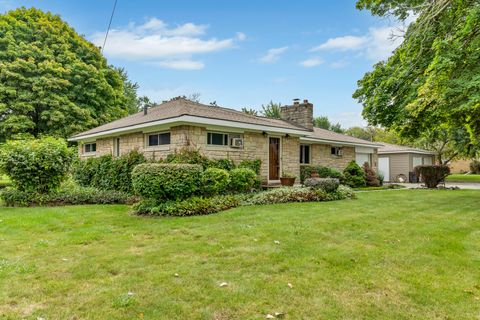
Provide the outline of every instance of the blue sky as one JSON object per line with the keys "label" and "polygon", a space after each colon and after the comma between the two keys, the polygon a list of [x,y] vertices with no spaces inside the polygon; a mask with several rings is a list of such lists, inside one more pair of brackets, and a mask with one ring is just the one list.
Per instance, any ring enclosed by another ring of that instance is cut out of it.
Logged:
{"label": "blue sky", "polygon": [[[307,99],[314,104],[314,115],[324,115],[346,127],[365,124],[361,117],[361,107],[351,96],[356,87],[356,81],[372,68],[373,63],[386,58],[399,43],[400,39],[392,40],[391,35],[399,31],[398,22],[370,16],[369,12],[356,10],[354,0],[325,1],[247,0],[210,0],[142,1],[118,0],[117,6],[111,29],[104,52],[110,64],[125,67],[131,79],[140,85],[139,93],[158,101],[185,94],[200,93],[200,100],[205,103],[216,101],[218,105],[239,109],[243,107],[258,109],[271,100],[287,104],[294,98]],[[20,6],[35,7],[58,14],[81,34],[101,46],[114,1],[66,1],[56,0],[26,1],[0,0],[0,13]]]}

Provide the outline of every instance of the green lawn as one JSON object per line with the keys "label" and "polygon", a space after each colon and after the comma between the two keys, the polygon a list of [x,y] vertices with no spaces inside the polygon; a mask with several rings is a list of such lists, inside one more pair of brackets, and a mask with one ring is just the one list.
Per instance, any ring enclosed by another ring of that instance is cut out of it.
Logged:
{"label": "green lawn", "polygon": [[[287,319],[472,319],[479,316],[480,307],[480,191],[468,190],[447,191],[393,190],[389,191],[358,193],[358,199],[335,202],[243,207],[215,215],[184,218],[153,219],[129,216],[127,206],[86,206],[47,208],[0,208],[0,319],[190,319],[264,319],[267,313],[284,312]],[[224,288],[218,285],[223,282],[229,283]]]}
{"label": "green lawn", "polygon": [[480,183],[480,175],[476,174],[467,174],[469,175],[461,174],[450,174],[446,179],[446,181],[451,182],[469,182]]}

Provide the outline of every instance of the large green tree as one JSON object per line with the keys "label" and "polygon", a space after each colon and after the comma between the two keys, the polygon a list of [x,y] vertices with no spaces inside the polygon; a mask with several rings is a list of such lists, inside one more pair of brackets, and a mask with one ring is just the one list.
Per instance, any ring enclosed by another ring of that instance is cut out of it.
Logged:
{"label": "large green tree", "polygon": [[358,88],[353,96],[364,105],[363,116],[373,125],[378,125],[398,132],[404,137],[416,139],[434,132],[439,128],[446,130],[448,136],[460,136],[468,139],[456,139],[455,149],[460,154],[466,155],[478,152],[480,141],[480,3],[476,0],[358,0],[357,8],[370,10],[374,14],[382,16],[393,15],[399,19],[404,20],[412,13],[416,15],[416,20],[409,25],[404,35],[404,41],[387,61],[380,62],[358,82]]}
{"label": "large green tree", "polygon": [[337,124],[330,122],[330,121],[327,116],[318,116],[313,119],[313,123],[314,127],[316,127],[325,129],[333,131],[339,133],[343,133],[344,131],[341,126],[340,123],[335,123]]}
{"label": "large green tree", "polygon": [[37,136],[44,134],[66,137],[72,134],[113,120],[126,115],[135,110],[136,84],[129,82],[125,72],[109,66],[98,48],[81,36],[58,16],[33,8],[21,8],[0,15],[0,139],[7,139],[19,134],[26,134]]}

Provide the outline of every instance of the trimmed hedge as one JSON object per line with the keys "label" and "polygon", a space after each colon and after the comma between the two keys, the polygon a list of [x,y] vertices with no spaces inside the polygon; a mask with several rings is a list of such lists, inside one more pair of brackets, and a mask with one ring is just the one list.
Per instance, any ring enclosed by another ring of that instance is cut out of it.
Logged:
{"label": "trimmed hedge", "polygon": [[258,175],[260,175],[261,166],[261,162],[262,163],[260,159],[256,159],[254,160],[245,160],[241,161],[238,167],[241,168],[247,168],[252,170]]}
{"label": "trimmed hedge", "polygon": [[338,179],[334,178],[309,178],[305,179],[304,184],[306,187],[310,187],[323,190],[323,191],[327,192],[331,192],[335,191],[339,187],[340,183]]}
{"label": "trimmed hedge", "polygon": [[207,168],[202,174],[201,183],[203,194],[209,196],[217,195],[221,193],[226,193],[227,188],[230,183],[230,176],[227,170],[216,168]]}
{"label": "trimmed hedge", "polygon": [[194,195],[200,190],[200,185],[202,174],[202,166],[194,164],[180,164],[170,163],[166,164],[150,163],[145,163],[135,167],[132,173],[132,182],[135,193],[145,198],[161,200],[182,200]]}
{"label": "trimmed hedge", "polygon": [[415,171],[418,177],[421,177],[427,188],[436,188],[440,182],[446,178],[450,172],[450,168],[445,165],[422,165],[415,167]]}
{"label": "trimmed hedge", "polygon": [[244,193],[251,192],[258,183],[259,179],[257,175],[253,170],[246,168],[238,168],[230,171],[230,191],[237,193]]}
{"label": "trimmed hedge", "polygon": [[105,190],[116,190],[131,193],[133,193],[131,174],[135,166],[146,162],[145,156],[137,151],[132,151],[125,155],[115,158],[110,155],[100,156],[102,157],[89,158],[85,160],[79,160],[75,165],[73,174],[76,181],[81,185],[87,187],[93,187]]}
{"label": "trimmed hedge", "polygon": [[365,175],[365,174],[362,168],[357,164],[355,160],[352,160],[347,166],[344,170],[343,173],[345,177],[345,184],[353,188],[366,186]]}
{"label": "trimmed hedge", "polygon": [[312,173],[316,172],[318,174],[319,178],[334,178],[338,179],[341,183],[343,183],[345,179],[344,175],[339,171],[333,168],[324,167],[322,166],[302,165],[300,168],[300,177],[301,183],[304,183],[305,179],[310,178],[312,174]]}
{"label": "trimmed hedge", "polygon": [[0,153],[0,172],[6,173],[10,178],[14,186],[22,191],[45,193],[58,188],[68,173],[73,157],[73,153],[67,146],[65,140],[48,137],[38,139],[10,141],[1,146]]}
{"label": "trimmed hedge", "polygon": [[136,214],[143,215],[168,216],[182,216],[205,215],[223,211],[240,205],[240,201],[237,197],[230,195],[226,196],[218,196],[210,198],[192,197],[182,201],[169,201],[162,203],[160,203],[154,200],[144,200],[136,204],[133,209]]}
{"label": "trimmed hedge", "polygon": [[109,190],[101,190],[89,187],[79,187],[81,188],[68,189],[64,189],[47,193],[39,193],[22,191],[12,188],[7,188],[0,193],[0,196],[3,200],[6,206],[12,206],[16,207],[27,206],[47,206],[93,204],[131,204],[138,200],[125,192]]}

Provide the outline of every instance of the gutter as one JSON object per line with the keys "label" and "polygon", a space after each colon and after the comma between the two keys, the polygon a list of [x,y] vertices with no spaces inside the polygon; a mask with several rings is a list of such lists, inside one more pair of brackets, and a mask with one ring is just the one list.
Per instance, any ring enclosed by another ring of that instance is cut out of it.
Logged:
{"label": "gutter", "polygon": [[332,145],[353,146],[365,147],[378,148],[382,146],[383,145],[378,144],[360,143],[346,142],[334,140],[323,139],[304,137],[300,137],[300,141],[323,143],[332,144]]}

